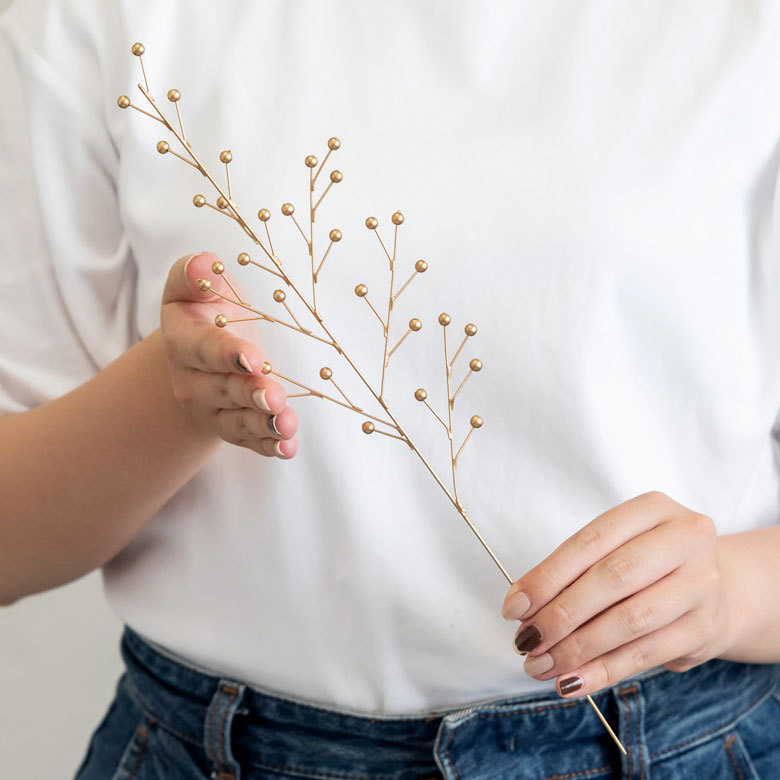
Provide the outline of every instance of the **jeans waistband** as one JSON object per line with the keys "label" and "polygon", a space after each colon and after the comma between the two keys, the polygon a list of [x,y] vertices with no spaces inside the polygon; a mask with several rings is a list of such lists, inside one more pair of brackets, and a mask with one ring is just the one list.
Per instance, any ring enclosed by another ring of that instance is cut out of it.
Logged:
{"label": "jeans waistband", "polygon": [[[224,777],[238,777],[237,764],[315,776],[327,766],[349,767],[351,771],[322,777],[397,778],[459,776],[454,767],[485,763],[480,751],[543,755],[569,749],[581,755],[584,744],[589,743],[591,773],[621,766],[621,760],[599,721],[584,700],[563,700],[555,694],[517,696],[487,701],[447,711],[397,716],[362,714],[302,702],[261,691],[237,681],[214,676],[185,665],[158,651],[128,628],[121,643],[130,694],[152,719],[179,738],[204,747],[216,767],[223,767]],[[773,691],[777,680],[778,666],[738,664],[715,660],[680,675],[655,669],[592,697],[632,753],[629,760],[637,767],[655,757],[670,755],[727,730]]]}

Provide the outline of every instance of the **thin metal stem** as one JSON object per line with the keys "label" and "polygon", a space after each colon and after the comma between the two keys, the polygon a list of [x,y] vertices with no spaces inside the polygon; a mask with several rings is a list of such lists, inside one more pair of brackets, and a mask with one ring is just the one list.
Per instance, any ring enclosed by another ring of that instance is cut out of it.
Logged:
{"label": "thin metal stem", "polygon": [[388,252],[387,248],[382,240],[380,235],[378,229],[373,229],[387,257],[392,269],[393,259]]}
{"label": "thin metal stem", "polygon": [[449,363],[447,340],[447,326],[443,326],[444,355],[446,380],[447,398],[448,423],[447,427],[450,447],[452,472],[453,490],[456,500],[460,504],[458,495],[456,477],[456,469],[452,428],[452,407],[451,384],[451,367]]}
{"label": "thin metal stem", "polygon": [[241,297],[236,289],[231,283],[227,277],[223,273],[222,277],[225,282],[231,290],[238,300],[239,302],[244,303],[243,299]]}
{"label": "thin metal stem", "polygon": [[394,296],[393,301],[395,302],[401,294],[412,281],[418,273],[416,269],[409,278],[399,289]]}
{"label": "thin metal stem", "polygon": [[457,359],[463,348],[468,340],[469,336],[465,336],[449,363],[450,367],[452,367]]}
{"label": "thin metal stem", "polygon": [[143,114],[164,125],[166,124],[158,117],[131,103],[130,103],[129,107],[130,107]]}
{"label": "thin metal stem", "polygon": [[392,355],[402,343],[409,335],[412,331],[409,327],[406,332],[390,351],[388,352],[385,361],[385,365],[387,362]]}
{"label": "thin metal stem", "polygon": [[332,151],[329,147],[328,151],[317,169],[316,173],[313,177],[312,182],[315,183],[322,170]]}
{"label": "thin metal stem", "polygon": [[229,163],[225,163],[226,177],[227,188],[228,194],[228,200],[232,200],[232,193],[230,177],[229,168]]}
{"label": "thin metal stem", "polygon": [[316,282],[318,276],[323,265],[331,249],[334,244],[335,243],[331,240],[317,268],[314,272],[314,278]]}
{"label": "thin metal stem", "polygon": [[174,103],[181,132],[182,138],[186,146],[189,147],[190,145],[185,132],[181,115],[178,100]]}
{"label": "thin metal stem", "polygon": [[427,400],[423,400],[423,403],[443,426],[449,435],[449,430],[447,425],[444,421],[438,414],[430,405]]}
{"label": "thin metal stem", "polygon": [[466,437],[454,457],[455,463],[457,468],[457,462],[459,458],[461,453],[469,440],[475,429],[475,428],[471,427]]}
{"label": "thin metal stem", "polygon": [[344,392],[335,381],[332,377],[328,380],[336,387],[337,390],[342,396],[349,405],[356,410],[363,411],[358,407],[348,398]]}
{"label": "thin metal stem", "polygon": [[450,399],[450,403],[451,407],[454,407],[455,398],[456,398],[458,394],[472,374],[473,372],[471,369],[466,375]]}
{"label": "thin metal stem", "polygon": [[317,209],[322,201],[328,193],[332,186],[334,182],[331,180],[316,203],[313,207],[313,211],[316,212]]}
{"label": "thin metal stem", "polygon": [[[373,312],[379,321],[383,328],[383,331],[387,329],[384,321],[370,302],[366,296],[362,296],[365,301]],[[380,395],[381,397],[381,392]]]}
{"label": "thin metal stem", "polygon": [[282,301],[283,306],[291,317],[301,330],[310,334],[312,332],[302,326],[293,313],[286,302],[287,301]]}

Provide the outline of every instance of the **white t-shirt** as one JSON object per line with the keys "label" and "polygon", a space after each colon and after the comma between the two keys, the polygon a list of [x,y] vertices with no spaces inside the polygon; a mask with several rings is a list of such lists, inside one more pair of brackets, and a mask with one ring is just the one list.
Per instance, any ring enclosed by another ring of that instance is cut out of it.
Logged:
{"label": "white t-shirt", "polygon": [[[79,385],[159,324],[159,299],[170,263],[183,254],[211,248],[266,310],[278,280],[234,262],[239,251],[257,252],[232,221],[190,202],[196,192],[215,198],[198,172],[154,149],[165,128],[115,101],[121,93],[143,106],[133,42],[142,40],[152,93],[172,117],[167,89],[180,89],[183,121],[196,153],[221,177],[220,150],[230,148],[233,195],[245,214],[268,207],[276,252],[305,289],[309,264],[304,241],[279,207],[288,200],[307,213],[307,154],[324,155],[330,135],[343,141],[325,168],[345,173],[318,211],[316,253],[324,250],[331,227],[344,231],[322,271],[318,302],[329,326],[373,382],[379,379],[382,339],[380,323],[351,290],[362,281],[378,306],[388,284],[387,260],[364,219],[376,215],[384,243],[392,242],[390,215],[401,208],[397,276],[403,281],[421,257],[431,266],[398,300],[391,341],[413,315],[425,323],[390,359],[388,403],[445,480],[450,452],[443,428],[411,394],[425,386],[432,406],[445,415],[440,311],[450,312],[452,345],[469,321],[480,327],[455,366],[456,383],[473,356],[485,364],[459,394],[454,413],[456,442],[463,441],[472,413],[485,418],[459,459],[459,492],[471,517],[508,570],[517,578],[601,511],[653,488],[714,519],[722,534],[770,525],[780,514],[774,431],[780,400],[780,221],[776,189],[780,151],[780,7],[777,3],[467,2],[157,2],[133,0],[25,0],[3,18],[1,58],[4,107],[0,120],[0,271],[5,291],[0,309],[0,412],[20,412]],[[118,615],[141,634],[192,663],[288,695],[360,710],[407,712],[548,687],[525,678],[500,609],[507,584],[418,459],[399,441],[361,433],[361,417],[314,398],[291,400],[301,418],[299,456],[287,463],[226,445],[104,570],[107,595]],[[374,414],[379,410],[332,349],[264,322],[262,337],[278,372],[325,390],[316,372],[327,364],[348,396]]]}

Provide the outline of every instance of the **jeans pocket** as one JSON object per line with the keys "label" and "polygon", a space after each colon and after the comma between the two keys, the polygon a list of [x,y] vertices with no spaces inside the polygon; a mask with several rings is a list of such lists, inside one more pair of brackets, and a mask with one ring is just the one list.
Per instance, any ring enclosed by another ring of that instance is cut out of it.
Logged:
{"label": "jeans pocket", "polygon": [[154,720],[145,715],[135,729],[123,753],[119,764],[111,780],[141,780],[143,776],[141,772],[144,759],[148,752],[148,745],[150,733],[154,726]]}
{"label": "jeans pocket", "polygon": [[652,780],[701,780],[706,777],[715,780],[762,780],[753,765],[740,735],[733,731],[710,739],[691,748],[667,757],[654,763],[652,769]]}

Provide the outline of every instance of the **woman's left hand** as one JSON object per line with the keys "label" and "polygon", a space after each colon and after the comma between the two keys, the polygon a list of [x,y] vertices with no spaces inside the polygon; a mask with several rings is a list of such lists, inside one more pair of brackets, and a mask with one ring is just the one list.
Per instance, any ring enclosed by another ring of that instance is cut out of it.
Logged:
{"label": "woman's left hand", "polygon": [[662,664],[674,672],[685,671],[725,652],[732,642],[733,623],[724,586],[716,532],[711,518],[687,509],[658,491],[638,496],[607,511],[576,533],[510,588],[501,613],[509,620],[523,620],[514,640],[518,651],[526,654],[525,673],[541,681],[557,678],[556,687],[562,696],[582,696],[614,684],[631,675]]}

